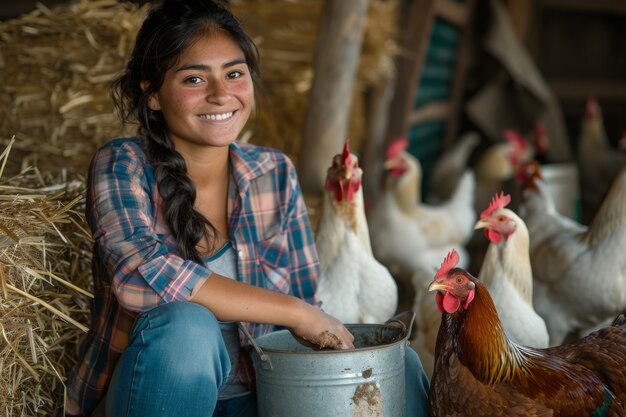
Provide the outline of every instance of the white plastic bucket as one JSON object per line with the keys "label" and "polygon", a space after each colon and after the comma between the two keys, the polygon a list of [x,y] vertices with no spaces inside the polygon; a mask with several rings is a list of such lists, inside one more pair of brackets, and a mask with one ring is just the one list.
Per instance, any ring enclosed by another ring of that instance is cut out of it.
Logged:
{"label": "white plastic bucket", "polygon": [[581,205],[580,198],[578,169],[575,163],[559,163],[557,164],[546,164],[541,166],[541,172],[547,187],[548,191],[552,197],[556,208],[558,212],[569,217],[574,220],[581,221]]}

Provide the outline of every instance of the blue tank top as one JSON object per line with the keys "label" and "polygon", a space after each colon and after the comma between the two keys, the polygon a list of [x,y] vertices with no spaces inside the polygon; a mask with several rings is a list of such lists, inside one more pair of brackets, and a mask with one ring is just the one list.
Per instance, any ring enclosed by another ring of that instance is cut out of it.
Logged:
{"label": "blue tank top", "polygon": [[[230,399],[244,395],[249,394],[249,390],[240,380],[238,376],[240,366],[239,359],[239,355],[240,343],[237,322],[220,322],[221,331],[228,353],[231,363],[231,370],[225,384],[218,394],[218,400]],[[226,243],[223,247],[214,254],[204,260],[207,267],[215,273],[232,279],[236,279],[237,273],[237,259],[236,254],[230,243]]]}

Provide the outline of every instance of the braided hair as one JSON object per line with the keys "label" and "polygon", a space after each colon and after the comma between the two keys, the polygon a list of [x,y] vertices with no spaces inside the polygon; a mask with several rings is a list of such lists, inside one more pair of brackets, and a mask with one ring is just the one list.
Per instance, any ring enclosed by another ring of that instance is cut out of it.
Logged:
{"label": "braided hair", "polygon": [[257,48],[230,10],[223,3],[212,0],[166,0],[149,11],[137,35],[133,50],[124,72],[111,85],[111,95],[124,123],[137,121],[139,134],[147,139],[147,156],[154,169],[156,184],[163,200],[165,217],[175,237],[178,249],[183,258],[204,264],[196,245],[204,238],[208,243],[209,251],[213,251],[218,231],[203,215],[194,209],[196,194],[195,187],[188,175],[185,160],[175,149],[169,134],[167,125],[161,112],[151,110],[148,105],[149,97],[161,88],[167,71],[174,66],[185,50],[200,36],[220,31],[231,37],[239,46],[244,54],[254,84],[258,85],[260,75]]}

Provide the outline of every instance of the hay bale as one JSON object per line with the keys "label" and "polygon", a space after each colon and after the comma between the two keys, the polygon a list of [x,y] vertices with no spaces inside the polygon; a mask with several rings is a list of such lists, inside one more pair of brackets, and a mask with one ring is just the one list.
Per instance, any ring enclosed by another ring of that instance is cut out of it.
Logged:
{"label": "hay bale", "polygon": [[[84,181],[78,180],[68,181],[43,175],[36,169],[31,168],[11,178],[0,177],[0,370],[0,416],[16,416],[54,415],[63,408],[65,390],[64,383],[67,373],[76,362],[74,351],[80,337],[85,334],[89,322],[90,240],[83,216],[84,202]],[[7,163],[8,149],[2,154],[2,167]]]}
{"label": "hay bale", "polygon": [[83,1],[50,9],[39,3],[34,11],[21,17],[0,23],[0,136],[7,138],[17,136],[8,170],[13,173],[19,172],[23,166],[33,164],[43,171],[58,171],[61,159],[68,163],[62,165],[70,171],[84,173],[91,155],[101,143],[124,133],[109,98],[109,84],[123,68],[132,47],[135,34],[148,8],[112,0]]}

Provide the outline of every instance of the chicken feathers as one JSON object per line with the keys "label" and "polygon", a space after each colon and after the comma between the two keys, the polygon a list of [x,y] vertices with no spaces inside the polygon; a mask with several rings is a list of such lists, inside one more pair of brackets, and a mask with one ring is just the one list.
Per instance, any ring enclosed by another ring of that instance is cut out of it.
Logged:
{"label": "chicken feathers", "polygon": [[618,175],[589,226],[585,226],[558,213],[541,177],[539,164],[533,164],[536,174],[528,173],[520,212],[529,229],[531,262],[535,279],[533,298],[536,311],[545,319],[548,328],[551,346],[561,344],[568,334],[592,327],[626,310],[626,258],[623,253],[626,242],[626,168]]}

